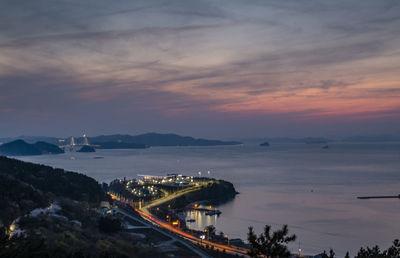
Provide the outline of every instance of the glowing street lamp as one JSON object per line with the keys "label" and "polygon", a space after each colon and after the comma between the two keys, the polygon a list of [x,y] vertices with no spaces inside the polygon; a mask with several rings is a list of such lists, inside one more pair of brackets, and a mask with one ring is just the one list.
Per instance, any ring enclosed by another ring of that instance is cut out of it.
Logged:
{"label": "glowing street lamp", "polygon": [[202,240],[206,239],[205,238],[205,235],[200,235],[201,243],[202,245]]}
{"label": "glowing street lamp", "polygon": [[207,233],[207,239],[209,240],[210,239],[209,232],[207,229],[204,229],[204,232]]}
{"label": "glowing street lamp", "polygon": [[300,246],[300,242],[299,241],[298,255],[300,258],[301,256],[301,252],[302,250]]}

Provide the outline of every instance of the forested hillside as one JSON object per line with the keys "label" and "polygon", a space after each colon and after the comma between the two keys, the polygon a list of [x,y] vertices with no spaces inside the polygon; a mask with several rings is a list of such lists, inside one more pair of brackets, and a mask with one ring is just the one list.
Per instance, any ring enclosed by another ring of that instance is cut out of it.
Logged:
{"label": "forested hillside", "polygon": [[112,234],[101,232],[99,225],[100,218],[98,208],[100,201],[105,200],[106,197],[97,181],[85,175],[21,161],[0,156],[0,257],[160,257],[160,253],[152,248],[143,247],[131,241],[130,236],[119,233]]}

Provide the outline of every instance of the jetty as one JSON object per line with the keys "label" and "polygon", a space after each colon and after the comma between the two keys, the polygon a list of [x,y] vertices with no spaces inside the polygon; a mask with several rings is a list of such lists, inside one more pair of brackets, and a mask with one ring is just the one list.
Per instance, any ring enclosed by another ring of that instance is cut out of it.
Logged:
{"label": "jetty", "polygon": [[220,215],[222,213],[221,211],[217,209],[211,208],[211,205],[209,208],[205,207],[200,207],[196,204],[193,206],[189,206],[184,209],[189,210],[201,211],[205,212],[205,214],[210,216],[213,215]]}
{"label": "jetty", "polygon": [[366,196],[356,197],[359,199],[398,199],[396,198],[400,199],[400,193],[399,195],[389,196]]}

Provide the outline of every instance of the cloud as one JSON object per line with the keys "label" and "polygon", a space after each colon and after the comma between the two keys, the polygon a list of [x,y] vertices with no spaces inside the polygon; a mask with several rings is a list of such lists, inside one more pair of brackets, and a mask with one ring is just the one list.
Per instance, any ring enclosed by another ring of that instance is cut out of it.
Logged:
{"label": "cloud", "polygon": [[[298,117],[317,120],[326,117],[360,116],[371,120],[396,114],[400,108],[396,101],[399,89],[397,72],[400,68],[399,3],[370,1],[341,1],[316,3],[292,1],[253,1],[247,4],[240,1],[169,1],[121,1],[113,5],[103,0],[84,2],[74,1],[9,1],[5,0],[0,11],[0,110],[9,115],[39,114],[50,119],[61,114],[68,118],[76,116],[81,121],[99,110],[108,116],[116,118],[130,113],[140,120],[143,113],[156,117],[162,124],[172,117],[186,119],[190,114],[200,116],[206,121],[218,121],[221,116],[244,119],[244,115],[269,116],[279,115],[289,120]],[[368,113],[377,115],[361,116]]]}

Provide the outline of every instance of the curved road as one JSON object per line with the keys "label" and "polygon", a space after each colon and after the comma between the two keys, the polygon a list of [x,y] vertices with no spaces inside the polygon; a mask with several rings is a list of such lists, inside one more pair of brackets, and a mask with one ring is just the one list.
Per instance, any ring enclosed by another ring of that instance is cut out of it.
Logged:
{"label": "curved road", "polygon": [[194,244],[204,246],[202,247],[210,246],[214,247],[215,250],[224,251],[231,254],[238,255],[244,257],[249,257],[247,254],[248,250],[246,249],[234,246],[217,243],[208,240],[204,240],[192,235],[187,233],[164,222],[159,219],[151,214],[148,209],[152,207],[157,206],[163,203],[174,199],[188,193],[199,190],[203,186],[207,185],[209,182],[202,182],[197,185],[183,189],[181,191],[170,194],[165,191],[165,196],[156,200],[145,206],[140,209],[134,208],[143,218],[169,231],[174,233],[183,238],[193,243]]}
{"label": "curved road", "polygon": [[217,243],[208,240],[204,240],[192,235],[187,233],[164,222],[160,220],[154,216],[149,212],[149,208],[159,205],[163,203],[174,199],[188,193],[196,191],[207,185],[210,182],[202,182],[194,186],[186,188],[178,192],[170,194],[165,191],[165,196],[156,200],[149,204],[145,206],[140,210],[139,209],[135,209],[142,217],[152,222],[157,224],[157,225],[175,233],[184,238],[190,241],[195,244],[203,246],[213,246],[217,250],[222,251],[226,251],[227,253],[236,254],[241,256],[248,257],[247,252],[249,250],[234,246]]}

